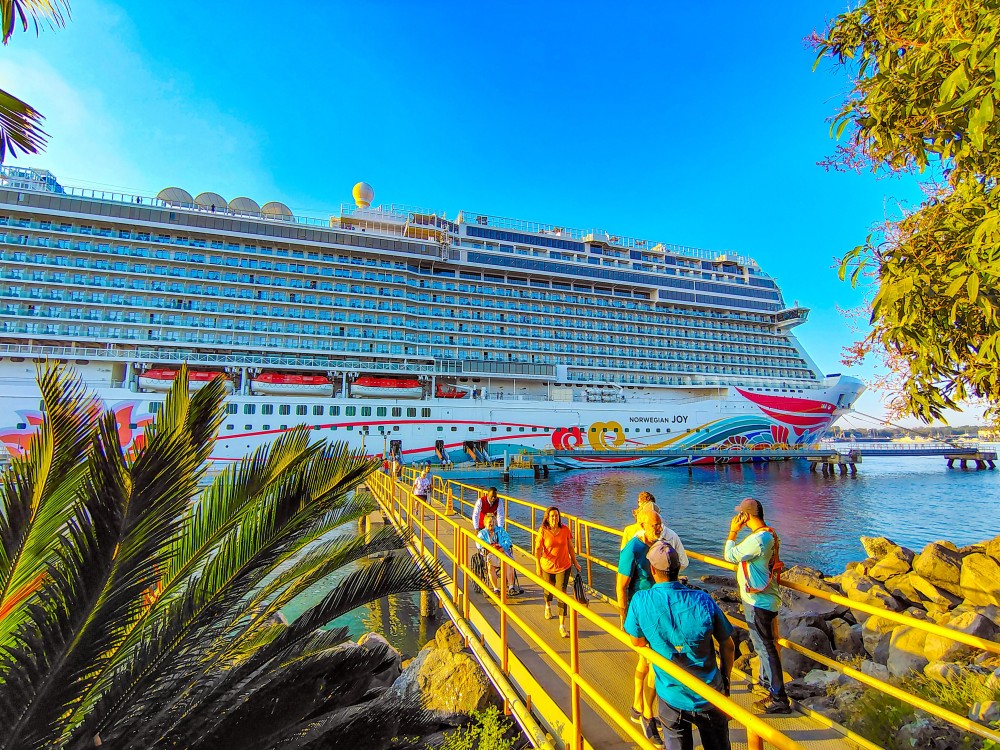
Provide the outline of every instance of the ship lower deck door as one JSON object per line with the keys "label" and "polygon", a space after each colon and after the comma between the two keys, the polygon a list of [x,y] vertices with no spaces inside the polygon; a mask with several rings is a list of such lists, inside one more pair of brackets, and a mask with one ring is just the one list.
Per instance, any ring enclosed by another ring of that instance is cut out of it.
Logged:
{"label": "ship lower deck door", "polygon": [[393,439],[395,440],[390,440],[389,445],[390,447],[389,452],[391,457],[401,460],[402,452],[402,441],[398,439]]}

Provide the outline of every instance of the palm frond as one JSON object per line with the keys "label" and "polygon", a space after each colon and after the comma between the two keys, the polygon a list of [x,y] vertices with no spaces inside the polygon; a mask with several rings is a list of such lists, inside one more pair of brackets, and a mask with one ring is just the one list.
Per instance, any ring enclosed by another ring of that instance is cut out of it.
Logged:
{"label": "palm frond", "polygon": [[0,163],[3,163],[8,153],[13,157],[17,157],[18,152],[35,154],[44,149],[49,135],[42,129],[43,115],[30,105],[4,90],[0,89]]}
{"label": "palm frond", "polygon": [[25,456],[15,457],[6,471],[0,477],[0,610],[5,614],[0,620],[0,647],[4,644],[24,620],[32,601],[31,590],[38,591],[40,582],[60,543],[59,534],[74,512],[76,486],[84,472],[84,457],[88,447],[92,416],[97,407],[95,399],[86,393],[80,380],[71,376],[60,366],[46,366],[39,371],[38,382],[46,417],[39,429],[31,438]]}
{"label": "palm frond", "polygon": [[0,31],[3,43],[7,44],[16,29],[18,19],[24,32],[28,31],[29,23],[34,26],[36,33],[45,25],[54,28],[64,27],[66,19],[70,16],[70,5],[68,0],[0,0]]}

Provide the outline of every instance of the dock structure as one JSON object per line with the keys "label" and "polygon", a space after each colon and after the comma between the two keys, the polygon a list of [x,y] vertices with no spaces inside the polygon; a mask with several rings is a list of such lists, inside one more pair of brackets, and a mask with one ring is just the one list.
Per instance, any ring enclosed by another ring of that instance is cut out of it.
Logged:
{"label": "dock structure", "polygon": [[969,450],[953,452],[952,453],[944,454],[949,468],[953,468],[955,462],[958,461],[962,469],[966,469],[969,463],[974,463],[977,470],[988,469],[992,470],[996,468],[997,455],[997,451]]}
{"label": "dock structure", "polygon": [[[620,628],[617,611],[604,595],[592,588],[590,605],[583,605],[537,578],[529,551],[545,508],[510,496],[500,496],[507,507],[507,527],[517,545],[513,558],[500,554],[502,568],[513,567],[525,592],[521,595],[493,591],[471,566],[478,547],[467,516],[482,487],[436,479],[430,500],[423,501],[409,494],[407,481],[395,482],[379,472],[366,480],[384,519],[410,534],[409,551],[414,557],[442,566],[446,578],[434,599],[421,597],[421,611],[426,617],[439,606],[455,623],[478,662],[504,699],[504,709],[515,717],[533,746],[555,750],[614,750],[633,747],[652,748],[628,717],[631,706],[634,665],[639,654],[726,712],[733,719],[730,728],[734,748],[752,750],[774,747],[780,750],[837,750],[849,748],[879,750],[878,746],[804,706],[796,704],[798,712],[785,716],[757,717],[748,710],[752,698],[744,675],[735,671],[731,697],[721,695],[649,649],[636,649]],[[980,737],[1000,743],[1000,732],[917,697],[898,687],[781,637],[779,645],[799,652],[850,679],[882,691]],[[591,588],[598,577],[611,578],[617,565],[602,558],[599,549],[618,551],[621,531],[564,513],[573,535],[576,553]],[[790,581],[781,583],[787,588],[871,615],[875,615],[1000,656],[999,643]],[[559,638],[556,621],[543,619],[543,590],[568,606],[569,638]],[[730,571],[733,565],[688,549],[689,557]],[[741,619],[729,618],[734,626],[745,627]]]}

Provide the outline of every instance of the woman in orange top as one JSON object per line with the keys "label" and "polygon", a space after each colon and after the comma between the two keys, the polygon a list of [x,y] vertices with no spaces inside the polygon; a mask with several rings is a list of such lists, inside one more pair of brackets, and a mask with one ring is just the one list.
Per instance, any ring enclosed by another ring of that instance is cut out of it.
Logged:
{"label": "woman in orange top", "polygon": [[[549,584],[565,592],[568,583],[571,568],[581,569],[576,559],[571,531],[568,526],[564,526],[561,521],[561,513],[557,507],[553,506],[546,510],[543,522],[539,529],[535,547],[536,573]],[[565,638],[569,636],[565,626],[565,619],[567,612],[567,605],[559,601],[559,626],[560,636]],[[545,619],[551,619],[552,615],[550,604],[554,597],[551,593],[545,592]]]}

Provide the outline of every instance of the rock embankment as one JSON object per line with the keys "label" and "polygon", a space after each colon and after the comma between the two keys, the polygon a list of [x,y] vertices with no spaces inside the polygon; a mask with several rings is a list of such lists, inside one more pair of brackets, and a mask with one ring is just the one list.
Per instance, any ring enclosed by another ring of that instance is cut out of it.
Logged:
{"label": "rock embankment", "polygon": [[[866,559],[849,563],[843,573],[831,576],[800,565],[783,572],[782,581],[796,582],[886,611],[900,613],[993,641],[1000,641],[1000,537],[961,548],[947,541],[932,542],[918,553],[882,537],[861,537]],[[785,589],[779,623],[782,635],[822,655],[856,665],[862,672],[892,683],[906,680],[968,686],[978,699],[966,708],[971,719],[988,724],[1000,720],[1000,657],[876,614]],[[802,703],[841,722],[863,690],[859,684],[797,652],[785,648],[782,653],[783,668],[792,679],[788,692]],[[903,732],[916,735],[917,746],[933,747],[956,738],[940,725],[921,717]],[[716,599],[730,599],[727,591]]]}

